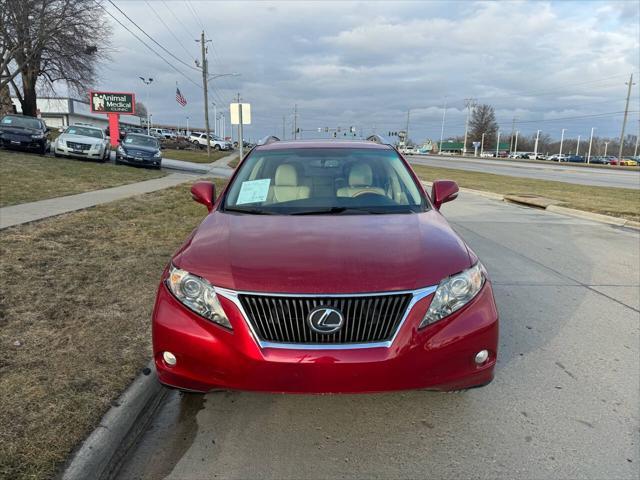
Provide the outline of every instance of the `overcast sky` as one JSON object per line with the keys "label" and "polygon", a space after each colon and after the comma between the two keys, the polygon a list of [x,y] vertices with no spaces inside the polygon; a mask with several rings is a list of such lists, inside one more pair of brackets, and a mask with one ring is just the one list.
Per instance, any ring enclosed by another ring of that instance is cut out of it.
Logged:
{"label": "overcast sky", "polygon": [[[298,123],[306,138],[317,137],[317,127],[356,126],[367,133],[404,129],[410,108],[410,137],[416,141],[439,139],[445,98],[447,105],[444,137],[463,134],[465,116],[464,99],[471,97],[495,107],[500,128],[510,133],[514,115],[518,120],[515,128],[527,134],[539,129],[557,138],[564,127],[568,137],[587,137],[592,126],[603,136],[619,136],[629,74],[640,80],[639,1],[489,2],[337,2],[262,2],[152,1],[114,0],[115,4],[152,37],[186,65],[168,55],[107,2],[108,10],[181,72],[174,70],[110,17],[114,27],[112,61],[103,65],[100,89],[135,92],[149,106],[155,122],[184,125],[188,115],[192,125],[204,125],[202,79],[199,71],[189,68],[200,55],[198,39],[202,28],[211,40],[208,57],[210,74],[238,72],[241,76],[212,80],[210,98],[224,110],[238,91],[252,107],[252,124],[244,135],[255,139],[267,134],[282,135],[283,115],[290,135],[294,104],[298,104]],[[640,88],[633,86],[627,132],[636,133],[639,127]],[[189,103],[183,108],[175,100],[176,82]],[[155,78],[147,93],[138,76]]]}

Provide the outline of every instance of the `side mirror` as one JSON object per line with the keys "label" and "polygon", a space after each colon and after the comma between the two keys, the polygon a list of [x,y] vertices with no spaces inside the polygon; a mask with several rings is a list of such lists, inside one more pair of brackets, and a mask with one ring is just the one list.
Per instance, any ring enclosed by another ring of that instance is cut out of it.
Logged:
{"label": "side mirror", "polygon": [[435,208],[439,209],[442,204],[453,200],[457,198],[459,190],[457,183],[455,181],[447,180],[436,180],[432,186],[432,198]]}
{"label": "side mirror", "polygon": [[198,181],[192,185],[191,190],[193,200],[206,206],[210,213],[213,209],[213,204],[215,200],[215,187],[212,182],[204,181]]}
{"label": "side mirror", "polygon": [[62,133],[64,132],[64,128],[60,127],[59,129],[58,127],[58,132]]}

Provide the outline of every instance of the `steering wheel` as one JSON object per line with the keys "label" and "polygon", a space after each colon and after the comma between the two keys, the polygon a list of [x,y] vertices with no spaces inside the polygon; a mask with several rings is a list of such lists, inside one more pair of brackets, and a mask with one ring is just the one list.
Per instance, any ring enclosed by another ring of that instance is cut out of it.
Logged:
{"label": "steering wheel", "polygon": [[352,195],[352,198],[360,197],[365,195],[369,195],[386,197],[386,195],[378,193],[378,192],[370,190],[363,189],[363,190],[357,192]]}

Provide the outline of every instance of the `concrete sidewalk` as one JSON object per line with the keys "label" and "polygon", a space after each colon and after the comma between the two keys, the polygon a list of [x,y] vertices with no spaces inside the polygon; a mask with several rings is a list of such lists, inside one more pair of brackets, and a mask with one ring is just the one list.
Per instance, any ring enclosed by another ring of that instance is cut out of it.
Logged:
{"label": "concrete sidewalk", "polygon": [[167,158],[162,158],[162,167],[167,169],[185,171],[193,173],[199,173],[203,174],[207,173],[216,176],[229,177],[233,171],[233,168],[228,167],[228,163],[232,160],[237,157],[237,153],[232,153],[211,163],[197,163]]}
{"label": "concrete sidewalk", "polygon": [[49,199],[28,203],[0,208],[0,229],[22,224],[106,203],[125,198],[172,187],[196,178],[192,175],[174,173],[161,178],[144,181],[116,187]]}

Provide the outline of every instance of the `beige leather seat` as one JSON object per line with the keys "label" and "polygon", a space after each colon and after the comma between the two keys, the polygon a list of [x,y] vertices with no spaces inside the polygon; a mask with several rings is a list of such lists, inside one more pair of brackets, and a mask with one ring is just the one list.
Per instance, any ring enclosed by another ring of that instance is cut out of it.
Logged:
{"label": "beige leather seat", "polygon": [[385,195],[384,189],[372,186],[373,180],[373,175],[371,167],[365,163],[356,163],[350,169],[348,181],[348,187],[342,187],[337,190],[337,197],[354,197],[361,194],[370,193]]}
{"label": "beige leather seat", "polygon": [[290,164],[282,164],[276,168],[274,185],[270,189],[269,199],[271,203],[278,203],[301,199],[309,198],[310,194],[310,186],[299,185],[297,172],[294,166]]}

